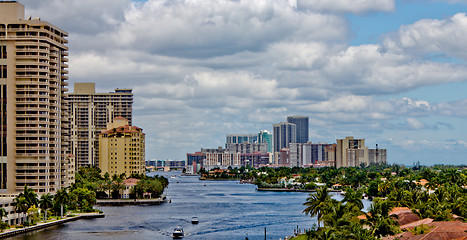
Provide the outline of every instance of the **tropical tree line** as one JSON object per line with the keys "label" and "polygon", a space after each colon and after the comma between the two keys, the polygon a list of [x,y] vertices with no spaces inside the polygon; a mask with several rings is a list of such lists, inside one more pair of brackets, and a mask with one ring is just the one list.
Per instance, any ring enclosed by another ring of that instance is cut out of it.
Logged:
{"label": "tropical tree line", "polygon": [[[308,239],[377,239],[384,236],[393,235],[401,231],[395,217],[389,214],[394,207],[407,207],[421,219],[431,218],[435,221],[467,220],[467,184],[466,171],[464,167],[437,166],[430,168],[423,167],[416,169],[406,168],[399,166],[374,166],[369,169],[363,168],[337,169],[331,168],[328,174],[313,176],[324,181],[328,185],[338,183],[346,186],[344,199],[340,202],[329,197],[328,187],[319,188],[315,193],[311,193],[304,204],[306,206],[304,213],[317,218],[319,224],[307,232]],[[362,212],[363,205],[361,201],[365,195],[374,200],[367,212]],[[331,175],[336,179],[326,179],[325,175]],[[356,184],[355,179],[359,179],[360,183]],[[361,176],[366,176],[364,180]]]}
{"label": "tropical tree line", "polygon": [[142,198],[145,196],[150,196],[153,198],[160,197],[169,183],[167,178],[157,175],[153,177],[146,176],[145,174],[132,174],[128,177],[124,174],[111,176],[106,172],[102,177],[100,168],[94,167],[82,167],[76,174],[76,180],[72,187],[79,188],[84,188],[94,193],[97,199],[110,198],[117,199],[122,198],[122,191],[126,189],[124,182],[125,179],[130,178],[134,178],[139,180],[137,184],[130,189],[131,198]]}

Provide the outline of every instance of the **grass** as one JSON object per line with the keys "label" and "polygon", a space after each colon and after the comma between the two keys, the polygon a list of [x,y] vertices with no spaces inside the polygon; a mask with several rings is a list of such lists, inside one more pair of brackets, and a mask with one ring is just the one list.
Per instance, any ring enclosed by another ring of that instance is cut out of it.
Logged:
{"label": "grass", "polygon": [[307,236],[305,235],[301,235],[290,239],[291,240],[307,240]]}

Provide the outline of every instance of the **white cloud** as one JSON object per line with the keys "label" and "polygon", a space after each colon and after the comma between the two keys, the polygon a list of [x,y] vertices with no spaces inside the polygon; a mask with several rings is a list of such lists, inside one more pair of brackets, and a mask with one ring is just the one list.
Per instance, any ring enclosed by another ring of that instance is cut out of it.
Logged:
{"label": "white cloud", "polygon": [[381,11],[387,12],[388,11],[393,11],[395,8],[395,0],[354,0],[350,1],[346,0],[335,0],[331,1],[327,0],[298,0],[298,8],[309,9],[317,11],[352,13],[359,14],[366,12]]}
{"label": "white cloud", "polygon": [[464,43],[467,38],[467,17],[465,13],[460,13],[448,18],[440,20],[434,19],[424,19],[409,25],[401,27],[398,32],[385,39],[384,44],[385,47],[394,51],[399,51],[422,55],[427,55],[440,54],[467,60],[467,47]]}

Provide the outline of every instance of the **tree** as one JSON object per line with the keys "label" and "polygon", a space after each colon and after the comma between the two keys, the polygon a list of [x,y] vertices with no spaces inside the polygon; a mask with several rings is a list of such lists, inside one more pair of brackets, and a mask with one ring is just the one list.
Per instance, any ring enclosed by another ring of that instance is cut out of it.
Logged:
{"label": "tree", "polygon": [[26,202],[28,207],[29,208],[33,206],[37,206],[38,204],[38,200],[37,195],[33,189],[32,188],[28,188],[26,184],[23,191],[23,193],[18,194],[24,196]]}
{"label": "tree", "polygon": [[[22,213],[24,215],[28,210],[28,204],[25,197],[20,194],[18,196],[14,198],[14,202],[15,210],[17,213]],[[19,216],[18,217],[19,219]]]}
{"label": "tree", "polygon": [[363,204],[362,200],[363,196],[363,190],[361,189],[359,189],[355,191],[351,188],[347,188],[345,192],[343,202],[347,202],[348,204],[352,204],[357,207],[361,210],[364,207]]}
{"label": "tree", "polygon": [[2,221],[4,217],[6,217],[8,213],[7,212],[4,208],[0,208],[0,223]]}
{"label": "tree", "polygon": [[322,214],[324,210],[325,212],[326,206],[327,208],[326,203],[330,201],[331,199],[328,191],[326,187],[320,187],[315,193],[311,193],[309,197],[307,198],[305,203],[303,205],[307,206],[303,212],[308,215],[312,217],[317,216],[318,224],[318,229],[320,226],[320,222],[322,219]]}
{"label": "tree", "polygon": [[69,200],[69,196],[67,191],[66,189],[62,189],[57,191],[53,199],[55,204],[58,205],[60,205],[60,217],[63,218],[64,208],[66,208],[68,204]]}
{"label": "tree", "polygon": [[[124,190],[125,189],[125,185],[120,177],[117,177],[112,183],[112,197],[117,199],[120,198],[120,190]],[[114,176],[116,176],[115,174]]]}
{"label": "tree", "polygon": [[44,212],[44,222],[47,222],[47,213],[48,209],[52,207],[53,205],[53,196],[49,193],[42,195],[40,199],[40,207]]}
{"label": "tree", "polygon": [[376,198],[370,208],[368,213],[365,213],[366,217],[366,222],[370,227],[370,231],[372,235],[376,237],[380,237],[389,235],[393,235],[399,231],[397,222],[392,218],[395,216],[389,215],[389,213],[393,207],[393,202]]}

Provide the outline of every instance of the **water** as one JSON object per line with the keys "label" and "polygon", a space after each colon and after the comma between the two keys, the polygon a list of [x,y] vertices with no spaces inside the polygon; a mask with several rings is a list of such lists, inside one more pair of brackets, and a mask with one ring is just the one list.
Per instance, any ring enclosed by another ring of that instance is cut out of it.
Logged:
{"label": "water", "polygon": [[[317,221],[302,213],[304,208],[303,204],[308,196],[308,193],[272,192],[259,192],[255,190],[256,186],[248,184],[240,184],[236,181],[201,181],[195,176],[179,176],[178,172],[161,173],[167,177],[176,174],[176,178],[169,178],[170,184],[166,191],[168,199],[172,202],[153,206],[137,206],[97,207],[105,212],[106,217],[101,219],[79,220],[44,230],[17,236],[10,239],[55,239],[59,240],[92,239],[134,239],[172,239],[171,235],[173,230],[176,226],[181,226],[185,232],[185,239],[245,239],[247,233],[250,240],[263,239],[265,226],[267,231],[267,239],[277,239],[292,235],[297,226],[301,229],[309,228]],[[192,225],[190,219],[194,216],[198,217],[200,224]]]}

